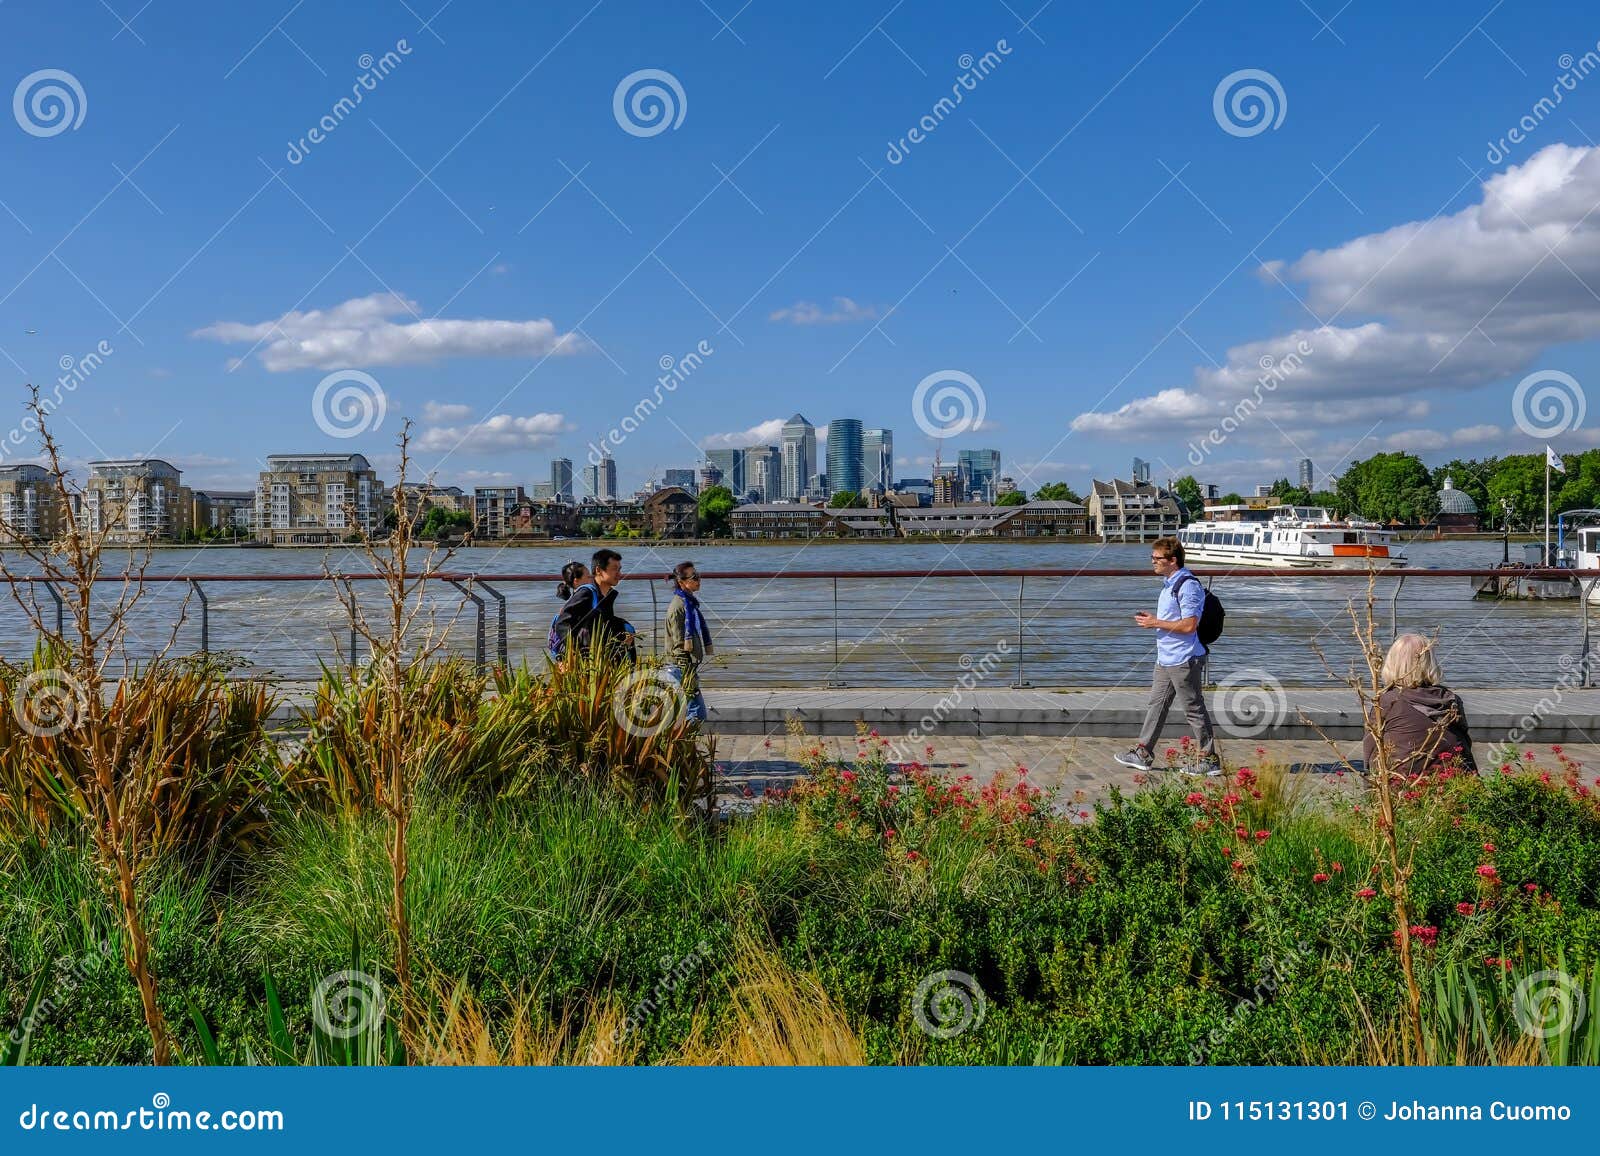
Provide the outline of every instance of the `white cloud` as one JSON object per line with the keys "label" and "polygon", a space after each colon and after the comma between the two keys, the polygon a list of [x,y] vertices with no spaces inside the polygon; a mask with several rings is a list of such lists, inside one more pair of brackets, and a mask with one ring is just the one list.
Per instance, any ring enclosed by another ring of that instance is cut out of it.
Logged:
{"label": "white cloud", "polygon": [[[1189,387],[1164,390],[1104,414],[1082,414],[1072,423],[1075,430],[1103,433],[1202,432],[1245,401],[1259,402],[1265,416],[1282,425],[1290,421],[1346,425],[1426,415],[1425,392],[1454,397],[1472,389],[1506,381],[1526,372],[1549,347],[1600,336],[1600,250],[1600,149],[1555,144],[1482,182],[1479,202],[1449,216],[1413,222],[1261,267],[1268,277],[1307,284],[1307,305],[1327,323],[1230,348],[1223,368],[1200,367]],[[1250,441],[1271,441],[1279,436],[1271,422],[1243,419],[1237,436]],[[1264,357],[1275,366],[1307,346],[1297,365],[1264,388]],[[1460,445],[1458,434],[1443,434],[1447,445]]]}
{"label": "white cloud", "polygon": [[471,320],[417,319],[417,304],[392,293],[378,293],[340,303],[329,310],[293,311],[275,320],[257,323],[219,322],[195,331],[192,335],[227,343],[254,343],[262,365],[271,373],[305,369],[367,368],[425,363],[451,357],[534,357],[581,352],[587,345],[576,333],[559,333],[550,319],[518,321],[478,319]]}
{"label": "white cloud", "polygon": [[784,419],[771,419],[743,431],[714,434],[702,439],[700,445],[703,450],[724,449],[739,449],[760,445],[780,445]]}
{"label": "white cloud", "polygon": [[832,309],[828,310],[814,302],[801,300],[791,306],[773,311],[769,316],[770,321],[781,321],[796,325],[808,325],[858,322],[876,319],[878,315],[877,307],[860,305],[850,298],[836,295],[832,300]]}
{"label": "white cloud", "polygon": [[466,427],[441,426],[425,429],[415,441],[414,448],[420,452],[440,451],[445,452],[494,453],[551,448],[560,435],[574,431],[577,427],[559,413],[538,413],[528,416],[498,414]]}
{"label": "white cloud", "polygon": [[430,425],[463,421],[471,417],[473,412],[472,407],[464,404],[435,402],[430,400],[423,405],[423,421]]}

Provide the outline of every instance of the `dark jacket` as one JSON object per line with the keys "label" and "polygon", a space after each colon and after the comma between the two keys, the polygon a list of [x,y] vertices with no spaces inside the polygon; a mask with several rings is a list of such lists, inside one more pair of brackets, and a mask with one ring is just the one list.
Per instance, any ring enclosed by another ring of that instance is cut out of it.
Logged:
{"label": "dark jacket", "polygon": [[[1379,709],[1382,713],[1384,742],[1389,751],[1392,772],[1409,775],[1425,773],[1436,757],[1457,754],[1464,769],[1476,771],[1464,708],[1458,695],[1441,685],[1413,688],[1389,688],[1379,696]],[[1369,731],[1364,740],[1364,757],[1369,774],[1375,767],[1377,754],[1373,735]]]}
{"label": "dark jacket", "polygon": [[562,652],[567,653],[574,644],[579,651],[586,650],[595,637],[607,639],[623,647],[632,629],[627,621],[615,613],[615,603],[618,591],[615,587],[605,596],[598,596],[598,588],[592,583],[585,583],[577,588],[563,606],[555,621],[554,632],[563,642]]}

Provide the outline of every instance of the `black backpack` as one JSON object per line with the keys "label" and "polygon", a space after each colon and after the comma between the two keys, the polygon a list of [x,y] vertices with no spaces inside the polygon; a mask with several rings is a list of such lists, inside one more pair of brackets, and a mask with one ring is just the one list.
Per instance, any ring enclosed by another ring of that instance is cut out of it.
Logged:
{"label": "black backpack", "polygon": [[[1202,587],[1204,597],[1202,610],[1197,627],[1197,635],[1202,645],[1209,651],[1212,644],[1223,632],[1225,610],[1222,603],[1209,588]],[[1182,587],[1184,581],[1199,581],[1193,574],[1186,574],[1173,591],[1176,598],[1177,589]]]}

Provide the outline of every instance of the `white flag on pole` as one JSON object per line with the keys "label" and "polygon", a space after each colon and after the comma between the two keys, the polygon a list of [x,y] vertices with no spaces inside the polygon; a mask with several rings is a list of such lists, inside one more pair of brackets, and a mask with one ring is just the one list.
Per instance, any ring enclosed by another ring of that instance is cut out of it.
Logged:
{"label": "white flag on pole", "polygon": [[1564,467],[1560,456],[1547,443],[1547,465],[1552,469],[1558,472],[1565,473]]}

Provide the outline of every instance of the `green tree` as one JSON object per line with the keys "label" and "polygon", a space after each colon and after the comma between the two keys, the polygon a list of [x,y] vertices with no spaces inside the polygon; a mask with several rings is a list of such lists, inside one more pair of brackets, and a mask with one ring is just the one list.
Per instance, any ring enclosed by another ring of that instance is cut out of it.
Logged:
{"label": "green tree", "polygon": [[730,515],[735,506],[735,500],[730,490],[724,486],[719,485],[708,487],[698,497],[698,516],[701,533],[706,536],[730,533]]}
{"label": "green tree", "polygon": [[996,500],[996,506],[1014,506],[1027,504],[1027,497],[1023,491],[1018,490],[999,495]]}
{"label": "green tree", "polygon": [[857,491],[837,491],[830,496],[827,505],[831,508],[865,508],[866,502]]}
{"label": "green tree", "polygon": [[1431,474],[1421,460],[1414,455],[1402,451],[1375,454],[1370,458],[1350,463],[1338,480],[1336,491],[1344,507],[1369,520],[1420,525],[1433,521],[1438,512],[1437,494]]}
{"label": "green tree", "polygon": [[1173,484],[1172,492],[1182,505],[1184,512],[1183,522],[1186,524],[1203,516],[1204,510],[1204,498],[1199,484],[1192,475],[1186,475],[1177,479]]}
{"label": "green tree", "polygon": [[436,541],[442,538],[455,536],[459,532],[470,531],[472,524],[472,516],[465,511],[445,509],[441,507],[432,507],[428,511],[417,532],[418,537],[423,540]]}
{"label": "green tree", "polygon": [[1230,492],[1218,499],[1219,504],[1232,505],[1242,504],[1246,501],[1241,495],[1236,492]]}
{"label": "green tree", "polygon": [[600,519],[591,517],[581,520],[579,527],[579,534],[585,538],[596,538],[602,536],[604,529],[604,525]]}
{"label": "green tree", "polygon": [[1286,478],[1280,478],[1272,484],[1270,495],[1281,503],[1291,505],[1304,505],[1311,504],[1311,494],[1309,490],[1293,484]]}
{"label": "green tree", "polygon": [[1078,493],[1063,482],[1055,482],[1040,486],[1034,493],[1034,501],[1062,501],[1080,503],[1082,500]]}

